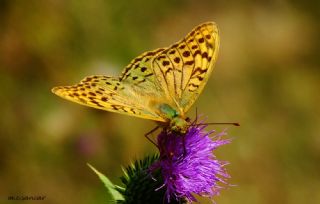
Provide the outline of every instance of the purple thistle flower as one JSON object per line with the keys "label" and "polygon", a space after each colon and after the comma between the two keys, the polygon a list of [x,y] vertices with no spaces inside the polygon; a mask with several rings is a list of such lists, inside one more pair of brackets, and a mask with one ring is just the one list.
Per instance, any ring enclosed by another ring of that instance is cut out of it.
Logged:
{"label": "purple thistle flower", "polygon": [[150,170],[160,167],[164,183],[160,188],[165,187],[166,189],[165,197],[168,203],[173,199],[177,200],[182,199],[186,199],[189,201],[197,201],[192,194],[196,194],[212,198],[214,196],[219,194],[220,190],[224,187],[218,184],[227,184],[226,179],[230,177],[224,167],[228,162],[221,161],[217,160],[212,151],[218,147],[225,144],[230,143],[230,139],[221,139],[221,136],[226,135],[225,131],[210,137],[210,135],[216,131],[207,132],[203,129],[207,126],[200,124],[196,126],[190,126],[187,133],[184,135],[179,135],[176,133],[163,130],[158,137],[158,143],[160,154],[160,160],[152,166]]}

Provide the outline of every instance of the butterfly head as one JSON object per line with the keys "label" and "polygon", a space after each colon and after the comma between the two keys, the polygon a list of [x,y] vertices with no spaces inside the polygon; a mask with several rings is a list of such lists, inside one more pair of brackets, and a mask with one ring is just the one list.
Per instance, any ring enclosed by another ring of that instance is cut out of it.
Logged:
{"label": "butterfly head", "polygon": [[176,117],[172,119],[170,123],[170,127],[173,132],[176,132],[181,134],[185,134],[187,132],[188,128],[188,122],[184,119],[180,117]]}

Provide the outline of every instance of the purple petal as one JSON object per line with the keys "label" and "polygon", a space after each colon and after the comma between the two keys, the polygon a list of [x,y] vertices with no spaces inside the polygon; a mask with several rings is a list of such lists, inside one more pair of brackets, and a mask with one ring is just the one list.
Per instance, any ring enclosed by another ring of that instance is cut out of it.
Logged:
{"label": "purple petal", "polygon": [[226,179],[230,178],[224,167],[228,162],[217,160],[212,151],[222,145],[230,143],[231,139],[221,139],[222,136],[227,135],[224,131],[210,137],[210,135],[216,131],[207,132],[203,129],[207,126],[199,124],[198,126],[191,126],[186,134],[182,135],[164,130],[158,135],[158,143],[160,154],[160,160],[152,168],[160,167],[162,172],[165,188],[166,186],[166,198],[169,203],[171,199],[177,199],[185,198],[189,201],[196,201],[195,197],[191,194],[196,194],[212,198],[214,196],[219,194],[221,189],[224,188],[221,184],[227,185]]}

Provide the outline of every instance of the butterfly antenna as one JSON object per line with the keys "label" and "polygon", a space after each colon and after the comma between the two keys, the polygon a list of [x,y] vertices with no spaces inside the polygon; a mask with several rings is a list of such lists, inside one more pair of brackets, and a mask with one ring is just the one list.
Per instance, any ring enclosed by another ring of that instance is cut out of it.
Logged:
{"label": "butterfly antenna", "polygon": [[188,126],[192,126],[205,125],[227,125],[240,126],[240,124],[236,122],[234,123],[207,123],[195,124],[191,124]]}

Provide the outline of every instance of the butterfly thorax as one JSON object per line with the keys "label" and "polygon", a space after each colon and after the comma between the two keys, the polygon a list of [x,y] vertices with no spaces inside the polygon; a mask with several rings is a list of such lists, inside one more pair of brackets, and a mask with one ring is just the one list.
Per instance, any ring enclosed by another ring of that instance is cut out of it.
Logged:
{"label": "butterfly thorax", "polygon": [[188,123],[180,113],[168,104],[160,104],[159,107],[159,109],[161,113],[164,117],[168,119],[168,123],[166,123],[166,126],[169,126],[169,130],[175,132],[179,133],[184,134],[188,131],[187,130]]}

